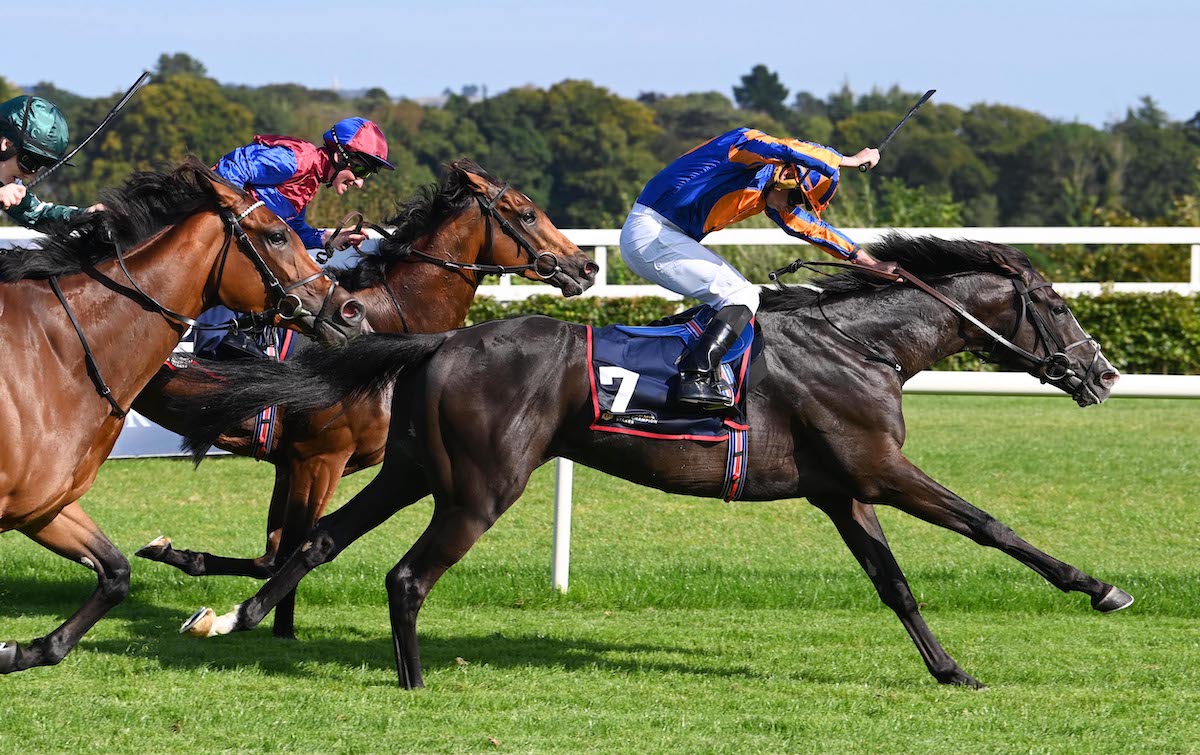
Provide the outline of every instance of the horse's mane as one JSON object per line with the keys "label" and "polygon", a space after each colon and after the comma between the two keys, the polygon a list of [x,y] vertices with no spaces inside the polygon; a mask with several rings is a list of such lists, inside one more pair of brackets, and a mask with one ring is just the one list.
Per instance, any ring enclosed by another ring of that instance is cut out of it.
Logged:
{"label": "horse's mane", "polygon": [[431,232],[448,219],[462,212],[475,198],[475,190],[466,175],[474,174],[497,186],[501,185],[500,181],[470,159],[460,159],[448,165],[439,183],[422,186],[416,195],[397,206],[396,214],[387,220],[385,224],[396,227],[391,237],[382,239],[375,253],[363,256],[353,267],[329,270],[349,292],[383,284],[386,270],[391,263],[409,256],[415,241]]}
{"label": "horse's mane", "polygon": [[77,273],[115,255],[117,247],[129,249],[202,209],[216,209],[217,198],[211,184],[220,183],[233,187],[194,158],[189,157],[177,168],[169,172],[147,171],[133,173],[120,188],[102,190],[99,199],[107,209],[103,212],[82,214],[70,223],[57,224],[50,228],[48,236],[33,247],[0,253],[0,280],[44,279],[53,276]]}
{"label": "horse's mane", "polygon": [[[867,251],[876,259],[896,262],[913,274],[925,278],[972,272],[988,272],[1006,275],[1032,268],[1027,257],[1020,250],[1004,245],[964,240],[948,240],[928,236],[912,237],[897,233],[890,233],[880,241],[866,246]],[[852,271],[813,281],[817,290],[806,286],[792,285],[762,290],[760,307],[761,311],[789,311],[814,306],[819,297],[851,295],[874,290],[880,285],[879,278]]]}

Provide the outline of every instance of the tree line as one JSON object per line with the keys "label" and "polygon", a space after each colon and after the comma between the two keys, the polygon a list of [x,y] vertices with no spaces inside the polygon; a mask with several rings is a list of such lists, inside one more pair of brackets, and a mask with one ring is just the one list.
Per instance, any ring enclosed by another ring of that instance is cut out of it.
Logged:
{"label": "tree line", "polygon": [[[202,63],[185,54],[162,55],[155,69],[155,80],[138,95],[114,124],[74,161],[78,167],[57,172],[38,192],[50,199],[88,204],[102,187],[118,184],[132,171],[174,163],[190,152],[210,163],[260,133],[285,134],[316,141],[334,120],[354,114],[377,120],[387,137],[396,171],[375,177],[351,202],[320,194],[308,213],[313,224],[333,224],[353,204],[374,218],[386,218],[396,203],[434,180],[442,164],[467,155],[538,202],[561,227],[618,227],[646,180],[669,161],[706,139],[738,125],[817,142],[848,152],[879,142],[920,95],[897,87],[857,94],[847,86],[823,97],[804,90],[794,93],[767,66],[756,66],[732,86],[733,99],[718,91],[671,95],[648,92],[630,100],[589,81],[565,80],[547,88],[515,88],[484,99],[453,94],[439,107],[391,97],[378,87],[349,98],[335,91],[282,83],[258,87],[222,84],[208,76]],[[982,103],[965,108],[937,102],[935,95],[891,142],[878,169],[866,175],[847,176],[826,219],[843,226],[1200,224],[1200,113],[1184,122],[1171,121],[1149,96],[1129,108],[1123,119],[1098,128],[1084,123],[1062,122],[1016,106]],[[67,114],[76,139],[88,134],[120,95],[87,99],[42,81],[29,90],[55,101]],[[0,80],[0,96],[14,96],[17,88]]]}

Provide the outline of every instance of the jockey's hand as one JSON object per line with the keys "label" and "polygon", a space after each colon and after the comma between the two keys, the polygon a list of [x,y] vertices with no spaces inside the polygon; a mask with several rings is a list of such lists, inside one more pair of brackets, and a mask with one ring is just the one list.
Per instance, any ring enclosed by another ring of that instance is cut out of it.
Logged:
{"label": "jockey's hand", "polygon": [[[860,250],[853,262],[855,265],[890,275],[897,276],[901,273],[899,263],[893,261],[883,261],[877,260],[864,251]],[[903,279],[898,279],[897,282],[903,282]]]}
{"label": "jockey's hand", "polygon": [[107,211],[107,207],[101,203],[96,203],[86,208],[84,212],[90,213]]}
{"label": "jockey's hand", "polygon": [[844,156],[841,165],[844,167],[849,167],[853,168],[865,164],[869,168],[874,168],[878,163],[880,159],[880,154],[877,148],[865,148],[856,154],[851,156]]}
{"label": "jockey's hand", "polygon": [[14,183],[10,183],[0,187],[0,205],[5,209],[9,209],[21,203],[25,198],[27,191],[26,187],[22,185]]}
{"label": "jockey's hand", "polygon": [[353,247],[357,249],[368,238],[366,234],[355,230],[345,230],[335,236],[331,239],[327,240],[327,245],[336,250],[341,251]]}

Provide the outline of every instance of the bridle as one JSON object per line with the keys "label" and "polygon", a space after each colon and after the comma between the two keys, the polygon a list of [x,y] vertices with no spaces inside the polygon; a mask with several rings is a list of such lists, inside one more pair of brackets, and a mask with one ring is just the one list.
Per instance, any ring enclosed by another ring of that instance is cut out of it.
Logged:
{"label": "bridle", "polygon": [[[221,251],[220,270],[222,275],[232,240],[236,240],[237,246],[252,262],[262,277],[267,290],[275,299],[274,306],[260,313],[252,313],[251,317],[269,321],[277,315],[285,321],[311,315],[304,307],[302,301],[292,291],[322,277],[330,279],[330,285],[319,312],[314,317],[314,329],[329,319],[326,313],[337,281],[322,270],[287,286],[282,285],[242,227],[241,222],[255,210],[265,204],[258,200],[236,215],[227,208],[220,208],[219,214],[225,224],[225,237]],[[107,400],[117,418],[124,418],[127,412],[115,399],[103,378],[81,326],[61,289],[56,275],[48,278],[52,289],[64,308],[83,346],[86,366],[99,394]],[[115,243],[115,255],[119,266],[135,291],[161,314],[186,326],[199,330],[225,330],[229,324],[207,326],[164,305],[147,292],[136,282],[127,266],[121,246]]]}
{"label": "bridle", "polygon": [[[817,266],[828,266],[848,269],[880,277],[892,282],[905,281],[932,297],[981,330],[992,339],[990,349],[978,355],[986,361],[992,361],[997,348],[1002,347],[1028,362],[1041,383],[1050,383],[1078,400],[1094,376],[1102,351],[1101,344],[1089,335],[1070,344],[1064,344],[1051,330],[1031,298],[1031,293],[1042,288],[1052,288],[1052,284],[1045,280],[1026,287],[1022,278],[1016,274],[1007,276],[1013,284],[1015,295],[1022,307],[1011,337],[1005,337],[967,311],[962,305],[900,268],[893,274],[844,262],[798,260],[793,263],[770,274],[771,280],[803,268],[825,275]],[[1093,357],[1081,376],[1072,368],[1068,351],[1088,343],[1094,347]],[[1027,320],[1033,324],[1037,342],[1036,350],[1045,356],[1031,352],[1014,343],[1013,339]],[[864,353],[870,359],[888,364],[900,373],[901,367],[895,360]],[[835,327],[844,336],[869,349],[868,345]]]}
{"label": "bridle", "polygon": [[[446,269],[478,272],[489,275],[517,274],[532,271],[540,280],[548,280],[563,270],[556,255],[550,252],[538,252],[519,230],[512,225],[496,208],[497,203],[511,187],[505,183],[490,200],[485,201],[483,197],[475,195],[481,214],[485,221],[486,244],[483,256],[490,257],[493,251],[494,230],[492,225],[493,220],[501,229],[531,260],[526,264],[509,266],[493,264],[460,262],[436,257],[418,249],[410,247],[409,254],[417,259]],[[323,264],[336,252],[331,246],[333,239],[342,232],[349,223],[357,218],[354,230],[360,233],[364,227],[375,231],[385,238],[394,239],[393,232],[365,220],[361,212],[352,212],[344,218],[330,235],[322,254],[318,256],[318,263]]]}
{"label": "bridle", "polygon": [[[1018,347],[1009,339],[1004,339],[988,329],[984,328],[994,339],[992,349],[987,353],[989,358],[997,345],[1002,345],[1035,365],[1041,382],[1055,385],[1077,399],[1093,377],[1102,351],[1100,343],[1086,333],[1084,338],[1065,345],[1049,327],[1041,313],[1032,300],[1031,292],[1043,288],[1052,289],[1052,284],[1044,280],[1027,287],[1020,277],[1013,275],[1010,279],[1021,303],[1021,313],[1014,328],[1013,338],[1027,319],[1033,324],[1038,343],[1038,351],[1044,352],[1047,356],[1039,357]],[[1072,369],[1068,351],[1089,343],[1094,349],[1093,356],[1081,377]]]}
{"label": "bridle", "polygon": [[[437,257],[411,246],[408,247],[408,257],[449,270],[478,272],[487,275],[519,274],[531,270],[540,280],[547,280],[562,271],[558,257],[549,252],[537,252],[529,242],[499,211],[496,206],[503,195],[512,187],[505,183],[488,202],[476,193],[475,198],[485,222],[486,241],[483,256],[490,258],[494,247],[494,230],[492,225],[493,219],[519,248],[529,256],[530,263],[512,266],[480,263],[466,263]],[[366,220],[362,212],[357,211],[347,214],[329,235],[322,251],[317,254],[317,262],[323,266],[337,252],[332,246],[333,240],[353,221],[355,233],[362,233],[364,228],[371,229],[387,240],[395,239],[393,232],[379,225]],[[396,312],[404,332],[410,332],[402,307],[390,287],[385,283],[382,287],[387,294]],[[551,267],[543,268],[540,264],[547,259]]]}
{"label": "bridle", "polygon": [[[232,237],[237,246],[252,262],[262,278],[267,292],[274,297],[275,304],[264,311],[250,314],[254,319],[270,320],[277,316],[283,320],[288,321],[307,316],[315,316],[315,325],[328,320],[326,312],[337,284],[335,279],[322,270],[287,286],[282,285],[240,223],[258,208],[264,206],[264,201],[256,201],[235,216],[232,210],[221,208],[219,214],[225,224],[226,237],[221,250],[220,270],[223,275]],[[226,330],[229,326],[227,322],[217,325],[205,325],[162,304],[140,287],[128,269],[121,248],[117,246],[116,257],[120,267],[134,289],[163,315],[196,330]],[[314,314],[306,309],[298,296],[291,292],[324,276],[331,282],[319,312]]]}

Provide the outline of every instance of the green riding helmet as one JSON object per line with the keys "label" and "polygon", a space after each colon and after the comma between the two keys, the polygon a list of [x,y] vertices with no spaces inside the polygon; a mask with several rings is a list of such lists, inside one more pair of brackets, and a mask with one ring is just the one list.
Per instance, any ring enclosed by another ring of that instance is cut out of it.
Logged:
{"label": "green riding helmet", "polygon": [[68,125],[64,116],[57,106],[42,97],[22,95],[0,104],[0,134],[13,140],[19,149],[36,154],[51,160],[58,160],[66,153],[69,139]]}

